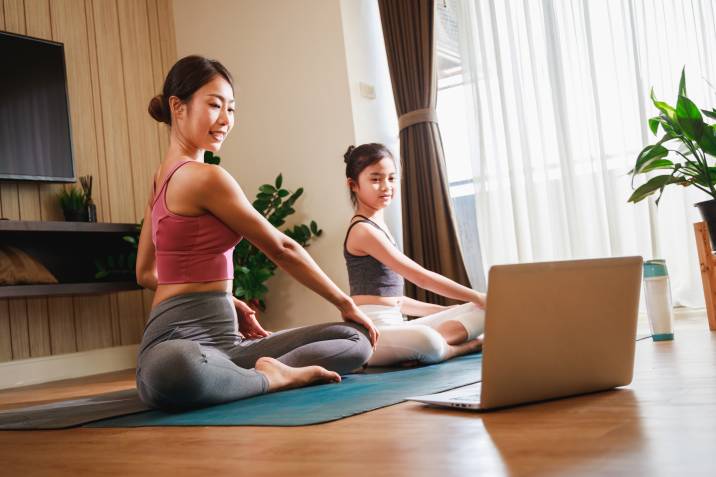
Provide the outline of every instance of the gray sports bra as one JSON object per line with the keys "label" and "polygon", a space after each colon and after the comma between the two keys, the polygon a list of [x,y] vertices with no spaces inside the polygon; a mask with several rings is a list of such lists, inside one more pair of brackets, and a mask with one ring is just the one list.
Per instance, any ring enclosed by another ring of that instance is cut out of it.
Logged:
{"label": "gray sports bra", "polygon": [[348,228],[344,242],[344,251],[350,286],[350,295],[371,295],[385,297],[398,297],[404,295],[404,278],[370,255],[358,256],[349,253],[346,246],[349,233],[356,224],[363,222],[369,223],[383,232],[397,249],[397,246],[380,226],[366,217],[359,215],[355,215],[365,220],[360,220],[353,223]]}

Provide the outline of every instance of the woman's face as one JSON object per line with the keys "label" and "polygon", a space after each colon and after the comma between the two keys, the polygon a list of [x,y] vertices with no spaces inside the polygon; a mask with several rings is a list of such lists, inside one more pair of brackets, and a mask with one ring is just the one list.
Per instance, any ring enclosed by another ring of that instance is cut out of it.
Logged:
{"label": "woman's face", "polygon": [[213,79],[198,89],[186,103],[174,102],[176,108],[174,120],[179,138],[185,145],[199,149],[217,152],[234,124],[234,114],[235,102],[232,87],[222,76],[218,75]]}
{"label": "woman's face", "polygon": [[393,159],[389,157],[384,157],[383,159],[365,168],[359,175],[357,184],[352,180],[349,179],[349,185],[351,189],[356,195],[359,202],[373,209],[382,209],[388,206],[391,202],[394,196],[397,186],[397,182],[395,166]]}

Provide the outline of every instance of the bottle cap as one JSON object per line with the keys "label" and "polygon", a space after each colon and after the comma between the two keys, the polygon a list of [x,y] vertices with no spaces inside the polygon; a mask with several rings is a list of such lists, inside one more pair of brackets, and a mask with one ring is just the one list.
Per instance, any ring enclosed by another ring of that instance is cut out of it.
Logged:
{"label": "bottle cap", "polygon": [[668,273],[665,260],[661,259],[655,259],[653,260],[648,260],[643,263],[643,274],[644,278],[648,278],[661,277],[668,276]]}

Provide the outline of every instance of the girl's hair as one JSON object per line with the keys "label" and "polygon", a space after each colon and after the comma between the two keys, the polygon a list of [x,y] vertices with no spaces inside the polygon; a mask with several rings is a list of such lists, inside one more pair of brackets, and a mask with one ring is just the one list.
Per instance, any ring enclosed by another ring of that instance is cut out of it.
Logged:
{"label": "girl's hair", "polygon": [[223,77],[231,86],[233,91],[233,78],[227,69],[218,61],[195,55],[191,55],[178,60],[170,70],[164,82],[162,94],[158,95],[151,99],[148,108],[149,114],[157,121],[171,125],[171,113],[169,105],[169,97],[176,96],[183,102],[188,101],[197,90],[218,76]]}
{"label": "girl's hair", "polygon": [[[348,147],[347,151],[344,155],[344,161],[346,164],[346,177],[351,179],[357,184],[360,173],[366,168],[378,162],[384,158],[389,158],[394,161],[393,156],[385,145],[377,143],[368,143],[356,147],[352,145]],[[352,190],[350,191],[352,204],[355,208],[357,205],[357,200],[355,192]]]}

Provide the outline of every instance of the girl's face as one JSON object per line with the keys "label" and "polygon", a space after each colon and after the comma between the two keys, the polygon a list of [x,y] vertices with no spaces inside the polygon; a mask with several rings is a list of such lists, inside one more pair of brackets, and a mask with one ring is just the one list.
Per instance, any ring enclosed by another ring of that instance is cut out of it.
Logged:
{"label": "girl's face", "polygon": [[170,103],[175,114],[173,119],[180,140],[188,146],[198,149],[217,152],[234,124],[234,111],[235,103],[232,87],[222,76],[218,75],[196,91],[188,102],[182,103],[175,97],[170,98]]}
{"label": "girl's face", "polygon": [[397,179],[394,161],[389,157],[384,157],[383,159],[365,168],[359,175],[357,184],[351,179],[348,180],[350,189],[355,193],[359,203],[363,204],[373,209],[382,209],[388,206],[393,199],[397,185]]}

